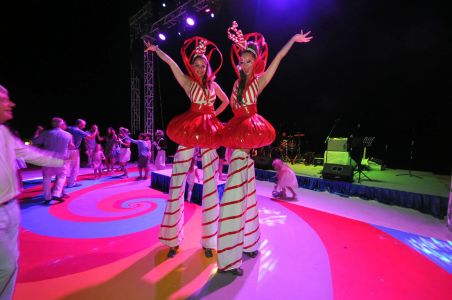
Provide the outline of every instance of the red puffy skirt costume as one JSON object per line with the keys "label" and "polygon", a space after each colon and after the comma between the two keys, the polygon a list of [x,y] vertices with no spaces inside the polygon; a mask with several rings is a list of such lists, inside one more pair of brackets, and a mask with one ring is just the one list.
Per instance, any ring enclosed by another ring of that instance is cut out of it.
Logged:
{"label": "red puffy skirt costume", "polygon": [[[223,127],[222,123],[217,119],[214,113],[214,104],[216,97],[215,90],[211,84],[209,88],[204,87],[201,81],[195,74],[190,62],[198,56],[202,56],[209,62],[213,53],[217,52],[220,58],[219,66],[212,73],[208,75],[207,82],[213,82],[215,75],[222,66],[222,55],[215,44],[201,37],[196,36],[185,41],[181,51],[182,58],[192,81],[188,95],[191,102],[191,106],[189,110],[173,118],[170,122],[167,128],[167,135],[173,142],[187,147],[216,148],[220,146],[218,133]],[[192,52],[190,48],[195,46]],[[190,56],[186,53],[191,52]]]}
{"label": "red puffy skirt costume", "polygon": [[237,100],[237,92],[238,80],[234,85],[232,98],[233,102],[233,108],[234,117],[229,121],[221,132],[221,143],[223,146],[235,149],[242,149],[259,148],[273,143],[276,135],[275,130],[271,124],[263,117],[257,113],[258,78],[256,76],[242,94],[244,103],[239,103]]}
{"label": "red puffy skirt costume", "polygon": [[168,137],[174,142],[187,147],[216,148],[220,147],[220,141],[219,132],[223,127],[222,123],[217,119],[214,113],[214,102],[216,98],[215,92],[212,87],[209,92],[207,102],[205,99],[205,93],[197,82],[193,81],[191,85],[189,94],[191,102],[191,105],[189,110],[173,118],[168,125],[167,130]]}

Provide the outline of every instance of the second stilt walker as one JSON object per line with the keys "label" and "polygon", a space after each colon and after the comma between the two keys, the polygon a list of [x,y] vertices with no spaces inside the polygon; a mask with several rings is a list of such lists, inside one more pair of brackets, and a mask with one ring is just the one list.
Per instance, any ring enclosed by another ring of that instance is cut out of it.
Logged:
{"label": "second stilt walker", "polygon": [[[176,79],[192,102],[189,111],[175,117],[169,124],[167,128],[167,136],[179,146],[174,157],[168,199],[160,230],[160,241],[170,247],[167,257],[174,257],[184,237],[184,195],[186,179],[196,146],[201,147],[203,173],[202,214],[202,235],[201,244],[207,257],[213,257],[212,251],[216,248],[216,239],[218,224],[219,206],[216,176],[218,159],[215,149],[220,146],[218,132],[223,126],[216,117],[227,107],[229,102],[228,98],[214,79],[222,64],[222,56],[216,45],[204,38],[196,36],[185,41],[181,53],[184,64],[188,70],[188,75],[184,74],[175,62],[157,46],[146,43],[147,49],[144,51],[153,51],[165,62],[169,65]],[[213,53],[219,54],[219,66],[213,73],[209,65]],[[214,109],[214,103],[217,97],[223,102],[218,108]]]}
{"label": "second stilt walker", "polygon": [[281,60],[287,53],[295,42],[301,43],[310,41],[309,32],[294,35],[284,47],[279,51],[267,70],[265,70],[268,54],[268,48],[264,38],[260,33],[252,33],[244,35],[238,28],[238,24],[234,21],[232,25],[228,30],[228,36],[234,43],[231,50],[231,60],[239,79],[235,82],[231,98],[231,105],[234,116],[226,125],[221,134],[223,146],[235,149],[229,162],[228,177],[220,207],[219,231],[218,236],[218,272],[228,272],[241,276],[243,272],[240,267],[242,263],[242,252],[251,257],[256,257],[258,253],[260,236],[258,210],[256,198],[255,175],[254,163],[249,154],[251,148],[259,148],[271,144],[275,138],[275,131],[271,124],[257,113],[257,97],[271,80],[277,69]]}

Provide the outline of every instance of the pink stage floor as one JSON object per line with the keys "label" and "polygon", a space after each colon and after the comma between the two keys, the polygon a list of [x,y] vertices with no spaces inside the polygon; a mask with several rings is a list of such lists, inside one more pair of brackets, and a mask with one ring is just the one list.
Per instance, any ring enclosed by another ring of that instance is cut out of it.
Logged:
{"label": "pink stage floor", "polygon": [[[185,229],[186,237],[177,256],[172,259],[166,258],[167,249],[156,239],[167,196],[150,188],[150,181],[135,181],[136,171],[132,170],[130,179],[106,176],[99,180],[92,180],[90,175],[81,175],[82,186],[66,190],[71,195],[63,204],[43,205],[41,185],[27,188],[22,197],[22,228],[20,236],[21,257],[15,299],[241,299],[450,299],[452,292],[452,233],[446,230],[445,222],[413,210],[308,190],[298,189],[298,201],[290,202],[273,201],[269,198],[273,185],[268,182],[258,182],[257,187],[262,235],[260,253],[256,259],[246,258],[243,263],[244,277],[216,273],[216,258],[205,258],[199,243],[200,235],[201,207],[195,204],[186,203]],[[39,173],[25,172],[24,178],[39,177]]]}

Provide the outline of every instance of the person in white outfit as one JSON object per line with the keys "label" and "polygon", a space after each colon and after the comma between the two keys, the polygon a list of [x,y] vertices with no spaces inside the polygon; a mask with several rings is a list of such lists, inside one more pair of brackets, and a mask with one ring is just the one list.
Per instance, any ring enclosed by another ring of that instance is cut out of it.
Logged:
{"label": "person in white outfit", "polygon": [[188,186],[187,201],[189,202],[193,202],[192,199],[192,193],[194,186],[195,182],[200,183],[201,181],[199,172],[199,168],[197,166],[197,162],[196,155],[192,160],[190,166],[188,170],[187,179],[186,179]]}
{"label": "person in white outfit", "polygon": [[119,177],[123,177],[128,178],[128,174],[127,165],[131,158],[131,153],[130,149],[131,141],[129,136],[129,132],[130,133],[128,129],[120,126],[119,130],[118,141],[119,147],[120,145],[118,156],[118,162],[121,169],[124,173]]}
{"label": "person in white outfit", "polygon": [[167,144],[165,139],[164,132],[161,130],[157,130],[155,134],[155,140],[153,144],[156,149],[157,153],[155,160],[155,166],[157,170],[161,170],[166,168],[166,154]]}
{"label": "person in white outfit", "polygon": [[20,221],[20,210],[18,202],[18,196],[21,191],[21,187],[18,181],[16,159],[21,158],[28,162],[38,165],[53,167],[62,167],[64,163],[63,159],[57,158],[50,153],[44,151],[31,146],[26,145],[10,131],[5,122],[13,118],[13,110],[15,103],[10,100],[8,90],[0,85],[0,187],[0,299],[4,300],[8,300],[13,298],[15,284],[18,271],[18,259],[19,255],[18,240]]}
{"label": "person in white outfit", "polygon": [[[285,200],[296,200],[297,195],[296,194],[295,189],[298,188],[298,183],[295,172],[286,164],[280,159],[275,159],[272,163],[273,168],[277,171],[277,182],[272,193],[272,195],[278,198]],[[291,196],[287,197],[286,189],[291,192]]]}
{"label": "person in white outfit", "polygon": [[103,162],[104,162],[106,158],[103,151],[101,144],[96,144],[92,156],[93,179],[98,179],[102,177],[102,172]]}

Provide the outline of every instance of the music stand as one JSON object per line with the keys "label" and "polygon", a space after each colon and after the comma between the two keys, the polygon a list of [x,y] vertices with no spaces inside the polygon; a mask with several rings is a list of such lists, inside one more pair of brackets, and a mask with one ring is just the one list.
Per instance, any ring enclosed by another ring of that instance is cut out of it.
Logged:
{"label": "music stand", "polygon": [[421,176],[415,175],[412,174],[412,164],[414,156],[414,143],[415,145],[414,137],[411,138],[410,149],[410,153],[409,168],[408,173],[398,174],[395,175],[398,176],[404,176],[415,177],[420,179],[424,179]]}
{"label": "music stand", "polygon": [[367,148],[372,146],[375,137],[357,137],[352,139],[351,143],[350,152],[351,157],[355,160],[356,164],[356,168],[354,169],[353,176],[357,176],[355,175],[358,174],[358,183],[361,183],[361,175],[366,178],[367,178],[368,181],[374,181],[365,173],[364,172],[362,163],[363,155],[363,150],[365,146]]}

